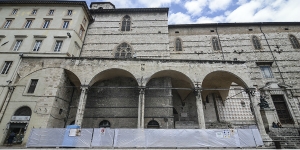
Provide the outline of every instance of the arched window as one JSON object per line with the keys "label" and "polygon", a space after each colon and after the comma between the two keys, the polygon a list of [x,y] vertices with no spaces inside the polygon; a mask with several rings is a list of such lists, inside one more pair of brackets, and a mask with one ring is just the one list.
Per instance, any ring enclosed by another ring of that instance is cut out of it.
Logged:
{"label": "arched window", "polygon": [[289,38],[294,49],[299,49],[300,47],[300,46],[299,42],[295,36],[291,35],[289,35]]}
{"label": "arched window", "polygon": [[110,122],[106,120],[104,120],[100,122],[99,127],[100,128],[110,128]]}
{"label": "arched window", "polygon": [[20,108],[15,112],[14,116],[31,116],[31,112],[32,113],[30,108],[26,106]]}
{"label": "arched window", "polygon": [[115,58],[131,58],[131,55],[132,51],[130,45],[124,42],[125,43],[122,43],[118,46],[116,51],[115,54]]}
{"label": "arched window", "polygon": [[252,36],[252,41],[253,45],[256,50],[260,50],[261,49],[261,45],[259,40],[257,36]]}
{"label": "arched window", "polygon": [[220,50],[220,48],[219,41],[217,37],[213,37],[212,40],[213,49],[216,51]]}
{"label": "arched window", "polygon": [[182,42],[178,37],[175,41],[175,47],[176,51],[182,51],[182,43],[180,42]]}
{"label": "arched window", "polygon": [[130,31],[131,21],[130,17],[127,15],[123,17],[121,27],[121,31]]}
{"label": "arched window", "polygon": [[153,128],[158,129],[159,127],[159,123],[157,121],[153,120],[152,120],[147,124],[147,128]]}

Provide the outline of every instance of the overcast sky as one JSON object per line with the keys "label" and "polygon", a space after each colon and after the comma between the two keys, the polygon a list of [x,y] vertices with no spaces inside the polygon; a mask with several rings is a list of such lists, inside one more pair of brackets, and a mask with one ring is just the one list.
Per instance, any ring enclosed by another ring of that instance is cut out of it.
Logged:
{"label": "overcast sky", "polygon": [[[300,0],[108,0],[112,3],[118,8],[138,8],[161,7],[169,7],[169,24],[179,24],[202,23],[207,23],[248,22],[300,22]],[[86,0],[88,5],[90,5],[90,2],[107,2],[107,0]]]}

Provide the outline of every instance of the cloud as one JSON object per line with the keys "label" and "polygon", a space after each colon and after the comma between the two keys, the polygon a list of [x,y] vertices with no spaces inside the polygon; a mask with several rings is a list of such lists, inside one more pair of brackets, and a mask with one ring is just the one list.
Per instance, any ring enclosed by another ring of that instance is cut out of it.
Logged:
{"label": "cloud", "polygon": [[209,7],[212,12],[214,12],[220,10],[226,10],[231,3],[232,0],[210,0],[209,3]]}
{"label": "cloud", "polygon": [[254,21],[253,18],[254,15],[259,8],[262,7],[260,2],[256,1],[251,1],[251,2],[244,4],[240,6],[236,9],[230,13],[226,19],[227,22],[252,22]]}
{"label": "cloud", "polygon": [[[178,3],[181,1],[179,0],[139,0],[137,1],[146,7],[163,7],[170,6],[172,2],[173,3]],[[128,0],[124,1],[125,2]]]}
{"label": "cloud", "polygon": [[248,0],[237,0],[239,1],[235,4],[242,5],[248,2]]}
{"label": "cloud", "polygon": [[184,6],[187,10],[187,12],[193,16],[197,16],[201,14],[203,9],[207,6],[207,0],[194,0],[190,1],[187,1],[184,5]]}
{"label": "cloud", "polygon": [[212,18],[208,17],[201,17],[197,19],[196,23],[213,23],[224,22],[225,19],[227,19],[223,16],[217,16]]}
{"label": "cloud", "polygon": [[191,18],[189,15],[181,13],[182,12],[176,12],[178,13],[173,13],[169,15],[169,19],[167,20],[169,20],[169,24],[187,24],[192,23]]}

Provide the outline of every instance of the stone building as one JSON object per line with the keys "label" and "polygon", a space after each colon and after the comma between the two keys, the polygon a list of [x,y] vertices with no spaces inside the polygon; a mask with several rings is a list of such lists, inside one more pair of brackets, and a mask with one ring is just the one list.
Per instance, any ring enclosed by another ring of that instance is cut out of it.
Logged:
{"label": "stone building", "polygon": [[[174,129],[202,129],[213,128],[217,129],[240,128],[258,128],[264,141],[269,142],[283,136],[299,137],[300,112],[299,55],[300,48],[299,41],[300,22],[226,23],[198,24],[168,25],[168,8],[142,8],[118,9],[112,4],[108,2],[92,2],[89,12],[83,13],[89,21],[93,20],[84,31],[87,31],[82,49],[75,55],[55,56],[49,47],[48,53],[36,55],[24,52],[14,80],[10,85],[15,88],[12,94],[7,98],[3,116],[0,127],[6,134],[9,130],[8,123],[12,123],[11,118],[18,109],[25,107],[29,108],[31,112],[30,121],[26,122],[27,131],[34,128],[62,128],[70,124],[76,124],[84,128],[97,128],[101,127],[120,128],[151,128]],[[272,128],[272,122],[280,122],[284,128]],[[76,51],[70,46],[62,47],[62,51]],[[60,6],[66,10],[64,2],[60,2]],[[0,35],[6,38],[2,32],[7,31],[3,28]],[[24,136],[28,138],[28,131]],[[77,18],[80,23],[82,18]]]}
{"label": "stone building", "polygon": [[[22,85],[18,84],[20,77],[19,70],[23,56],[30,57],[52,58],[79,57],[88,24],[92,19],[88,7],[85,2],[39,1],[41,2],[27,1],[1,1],[0,4],[0,51],[0,65],[1,69],[0,76],[0,106],[1,110],[0,115],[1,129],[2,133],[0,137],[1,145],[5,142],[4,140],[9,132],[13,131],[18,134],[17,143],[21,143],[24,132],[30,125],[29,121],[35,120],[34,122],[38,124],[50,118],[38,118],[34,119],[34,112],[38,99],[38,97],[42,99],[47,97],[50,104],[53,105],[51,101],[55,96],[55,94],[51,95],[44,94],[42,89],[39,94],[32,94],[35,89],[29,88],[17,91]],[[37,85],[37,78],[28,81],[27,86],[32,86]],[[13,98],[15,94],[19,97]],[[32,127],[37,126],[34,123]],[[48,74],[47,70],[45,73]]]}

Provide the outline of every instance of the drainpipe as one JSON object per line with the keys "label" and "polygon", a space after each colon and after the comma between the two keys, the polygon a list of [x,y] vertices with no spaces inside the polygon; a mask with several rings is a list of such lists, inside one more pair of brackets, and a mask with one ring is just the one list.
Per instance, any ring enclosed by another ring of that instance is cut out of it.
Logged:
{"label": "drainpipe", "polygon": [[266,36],[264,32],[262,31],[261,26],[263,23],[261,22],[260,26],[260,30],[261,32],[264,36],[268,46],[273,58],[273,60],[275,63],[277,67],[281,78],[284,84],[285,84],[285,82],[279,67],[277,63],[276,59],[273,53],[269,44]]}
{"label": "drainpipe", "polygon": [[218,37],[220,48],[222,52],[223,62],[225,59],[224,54],[221,43],[220,38],[218,32],[218,24],[217,22],[216,32]]}

